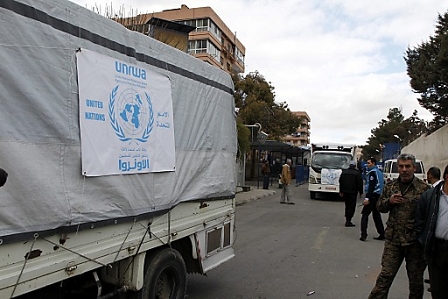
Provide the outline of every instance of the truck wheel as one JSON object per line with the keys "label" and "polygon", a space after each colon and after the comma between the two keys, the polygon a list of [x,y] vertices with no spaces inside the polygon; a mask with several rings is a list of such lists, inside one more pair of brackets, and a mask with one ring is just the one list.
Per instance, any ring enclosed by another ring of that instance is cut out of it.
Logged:
{"label": "truck wheel", "polygon": [[314,192],[310,191],[310,197],[311,199],[315,199],[316,197],[316,192]]}
{"label": "truck wheel", "polygon": [[186,268],[185,263],[181,255],[177,250],[169,248],[165,248],[150,255],[147,260],[146,272],[144,278],[144,283],[142,288],[138,295],[138,299],[184,299],[186,292]]}

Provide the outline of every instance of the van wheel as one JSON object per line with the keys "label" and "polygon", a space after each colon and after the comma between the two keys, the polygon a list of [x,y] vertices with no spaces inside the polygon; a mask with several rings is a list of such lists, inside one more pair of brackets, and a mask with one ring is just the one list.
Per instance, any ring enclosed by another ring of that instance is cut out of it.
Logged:
{"label": "van wheel", "polygon": [[311,199],[315,199],[316,197],[316,192],[314,192],[310,191],[310,197]]}
{"label": "van wheel", "polygon": [[144,283],[142,288],[138,294],[138,299],[184,299],[186,294],[186,268],[185,263],[181,255],[176,249],[166,248],[150,254],[147,258],[145,268],[147,269],[144,278]]}

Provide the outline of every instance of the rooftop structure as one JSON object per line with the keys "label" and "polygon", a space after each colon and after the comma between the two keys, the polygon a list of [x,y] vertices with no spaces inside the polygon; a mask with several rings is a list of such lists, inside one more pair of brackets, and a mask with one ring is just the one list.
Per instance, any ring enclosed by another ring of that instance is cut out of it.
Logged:
{"label": "rooftop structure", "polygon": [[[232,32],[211,7],[190,8],[183,4],[181,8],[165,10],[148,14],[142,14],[135,17],[115,19],[130,30],[141,32],[189,53],[194,56],[210,64],[218,67],[230,73],[244,73],[245,46],[237,39],[236,34]],[[187,26],[177,28],[181,33],[176,33],[176,28],[169,23],[163,23],[163,20]],[[188,33],[188,37],[185,41],[185,33]],[[154,29],[153,26],[157,26],[160,29]],[[191,27],[193,30],[189,31]]]}

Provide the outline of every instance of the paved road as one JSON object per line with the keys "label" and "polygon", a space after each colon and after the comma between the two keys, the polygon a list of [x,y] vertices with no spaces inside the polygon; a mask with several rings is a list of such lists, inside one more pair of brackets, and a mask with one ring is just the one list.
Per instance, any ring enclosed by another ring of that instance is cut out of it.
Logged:
{"label": "paved road", "polygon": [[[188,299],[264,299],[319,298],[332,299],[336,298],[351,299],[367,298],[379,271],[383,242],[371,239],[376,235],[373,226],[373,219],[370,222],[368,242],[359,242],[359,207],[354,220],[356,228],[344,228],[343,202],[336,200],[309,200],[306,184],[291,189],[297,205],[279,205],[280,189],[275,189],[268,191],[254,190],[246,194],[239,194],[236,215],[237,223],[236,258],[209,272],[207,276],[190,275],[188,285]],[[407,298],[407,278],[403,266],[392,287],[389,298],[394,299]],[[431,294],[425,293],[425,299],[429,299]],[[314,294],[306,296],[312,290]]]}

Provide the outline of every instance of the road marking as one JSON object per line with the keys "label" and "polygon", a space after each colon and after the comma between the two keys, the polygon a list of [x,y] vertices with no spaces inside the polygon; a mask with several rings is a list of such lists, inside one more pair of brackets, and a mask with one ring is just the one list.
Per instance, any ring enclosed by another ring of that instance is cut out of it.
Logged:
{"label": "road marking", "polygon": [[324,239],[329,230],[329,227],[324,227],[317,237],[313,247],[311,248],[314,249],[321,250],[323,245]]}

